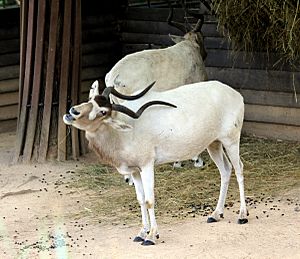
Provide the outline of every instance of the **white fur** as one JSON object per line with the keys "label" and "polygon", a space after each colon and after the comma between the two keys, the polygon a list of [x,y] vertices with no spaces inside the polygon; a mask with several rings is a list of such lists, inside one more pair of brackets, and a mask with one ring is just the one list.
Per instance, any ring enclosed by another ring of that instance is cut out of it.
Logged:
{"label": "white fur", "polygon": [[[146,50],[127,55],[118,62],[116,64],[105,77],[105,82],[106,86],[114,86],[116,90],[124,94],[130,95],[141,90],[141,88],[155,81],[157,81],[152,89],[155,91],[163,91],[175,88],[183,85],[207,80],[207,75],[202,57],[205,51],[203,38],[200,32],[191,32],[186,33],[184,37],[172,35],[169,36],[176,44],[168,48],[160,49]],[[99,93],[97,80],[91,87],[89,98]],[[122,103],[122,100],[112,96],[113,103]],[[176,162],[173,167],[181,167],[181,162]],[[201,167],[202,163],[194,163],[195,167]],[[203,161],[200,156],[195,159]],[[131,176],[125,176],[125,181],[126,179]]]}
{"label": "white fur", "polygon": [[[239,219],[245,219],[247,214],[244,194],[243,167],[239,155],[239,143],[244,113],[244,105],[242,96],[230,87],[217,81],[209,81],[184,86],[164,92],[150,92],[138,100],[125,102],[122,104],[135,111],[145,103],[152,100],[160,100],[174,104],[177,108],[162,106],[152,106],[145,110],[139,119],[135,120],[121,113],[112,113],[112,119],[99,116],[93,122],[87,119],[90,108],[89,102],[72,108],[81,114],[73,117],[78,118],[71,122],[65,120],[66,123],[86,131],[86,136],[88,140],[102,157],[107,158],[107,162],[116,167],[122,175],[132,174],[137,196],[141,209],[143,227],[137,235],[153,242],[158,231],[154,213],[154,165],[189,159],[206,149],[217,166],[221,175],[221,186],[219,199],[216,208],[211,217],[218,221],[223,212],[225,200],[231,173],[232,164],[235,170],[239,186],[241,203]],[[120,130],[116,130],[113,126],[114,122],[120,126]],[[127,126],[132,130],[122,131]],[[223,147],[226,151],[230,162],[224,152]],[[148,215],[151,221],[149,226]],[[147,236],[147,230],[151,231]],[[85,109],[89,104],[89,109]]]}
{"label": "white fur", "polygon": [[[202,36],[200,33],[190,32],[183,37],[180,37],[180,40],[177,40],[178,43],[170,47],[162,49],[158,49],[146,50],[127,55],[118,62],[116,64],[105,77],[105,82],[106,86],[114,86],[119,92],[129,95],[140,90],[154,81],[156,82],[152,90],[159,91],[163,91],[175,88],[183,85],[207,80],[207,75],[202,57],[200,53],[204,49]],[[115,102],[121,102],[117,98],[113,98]],[[173,35],[171,39],[175,39]]]}

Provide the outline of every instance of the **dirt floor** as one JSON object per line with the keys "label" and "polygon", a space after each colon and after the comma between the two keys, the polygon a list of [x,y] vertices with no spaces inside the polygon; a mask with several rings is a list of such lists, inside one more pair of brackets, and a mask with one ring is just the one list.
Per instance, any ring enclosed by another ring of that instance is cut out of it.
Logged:
{"label": "dirt floor", "polygon": [[9,166],[14,135],[10,134],[1,134],[0,139],[0,258],[147,258],[282,258],[300,258],[300,190],[296,189],[283,193],[277,197],[258,204],[253,204],[248,207],[250,213],[248,225],[236,225],[237,215],[231,210],[225,211],[225,218],[218,223],[206,224],[206,217],[197,217],[165,224],[158,219],[160,237],[156,246],[145,247],[131,241],[140,228],[138,217],[135,223],[129,225],[100,222],[88,217],[82,217],[80,212],[90,210],[88,200],[89,193],[80,191],[69,184],[76,179],[75,171],[88,163],[90,158],[77,162],[22,165]]}

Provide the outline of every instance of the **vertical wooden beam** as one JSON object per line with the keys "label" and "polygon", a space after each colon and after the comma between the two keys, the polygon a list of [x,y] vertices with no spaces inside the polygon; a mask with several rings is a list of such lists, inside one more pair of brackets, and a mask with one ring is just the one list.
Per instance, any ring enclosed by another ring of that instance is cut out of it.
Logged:
{"label": "vertical wooden beam", "polygon": [[30,161],[31,159],[34,141],[36,128],[38,110],[39,100],[39,96],[41,85],[42,72],[43,64],[42,59],[43,61],[43,52],[45,24],[45,20],[46,0],[39,0],[38,3],[37,29],[36,42],[35,56],[33,82],[32,94],[30,112],[26,137],[23,161]]}
{"label": "vertical wooden beam", "polygon": [[[30,161],[33,157],[33,152],[38,161],[45,161],[50,147],[50,139],[57,143],[57,156],[58,160],[65,160],[67,157],[67,152],[71,151],[68,144],[72,144],[72,150],[73,158],[76,159],[80,156],[80,145],[79,141],[85,138],[80,138],[77,130],[72,130],[70,142],[67,138],[66,126],[63,122],[62,117],[66,112],[69,105],[68,99],[72,99],[73,104],[78,102],[80,82],[81,46],[81,0],[25,0],[22,2],[21,39],[21,58],[20,81],[20,102],[17,135],[15,158],[16,163],[23,155],[23,161]],[[58,102],[58,109],[52,105],[53,102]],[[48,53],[44,53],[44,48],[48,48]],[[51,125],[51,122],[55,124],[54,130]],[[44,100],[43,107],[39,103]],[[53,136],[49,135],[53,132]]]}
{"label": "vertical wooden beam", "polygon": [[57,44],[59,20],[58,21],[59,13],[59,0],[52,0],[50,12],[51,12],[50,17],[49,41],[49,45],[47,57],[46,76],[45,92],[44,105],[42,125],[39,150],[39,161],[43,162],[46,160],[49,143],[49,138],[50,124],[52,112],[53,87],[54,83],[55,71],[56,49]]}
{"label": "vertical wooden beam", "polygon": [[81,154],[86,154],[88,152],[87,147],[87,143],[85,135],[85,132],[84,131],[80,131],[80,148]]}
{"label": "vertical wooden beam", "polygon": [[[81,70],[81,14],[81,0],[75,0],[75,7],[74,5],[75,12],[75,16],[74,18],[75,20],[73,36],[73,47],[74,45],[73,54],[73,61],[72,74],[71,93],[72,105],[73,105],[77,104],[79,100],[78,96],[79,92],[79,88],[81,80],[80,72]],[[79,155],[80,155],[79,148],[79,134],[78,130],[73,127],[72,128],[71,134],[72,140],[72,155],[74,160],[78,159]]]}
{"label": "vertical wooden beam", "polygon": [[[24,138],[26,126],[27,116],[27,106],[31,88],[32,78],[32,72],[31,74],[32,69],[33,51],[35,23],[34,22],[34,14],[36,2],[33,0],[32,1],[28,8],[28,13],[27,38],[23,38],[24,42],[20,43],[25,46],[25,39],[26,41],[26,58],[22,61],[25,63],[24,82],[20,87],[22,94],[22,102],[18,105],[21,105],[20,109],[20,113],[18,119],[18,123],[16,140],[16,144],[14,162],[17,162],[22,154],[23,149],[24,145]],[[25,2],[30,0],[24,0]]]}
{"label": "vertical wooden beam", "polygon": [[23,86],[25,73],[25,69],[26,51],[26,38],[27,34],[28,8],[28,2],[23,0],[20,4],[20,65],[19,84],[19,98],[18,117],[20,116],[22,103],[23,89],[21,86]]}
{"label": "vertical wooden beam", "polygon": [[71,15],[72,11],[72,0],[64,0],[64,10],[63,31],[62,54],[62,58],[60,76],[60,85],[59,100],[58,123],[58,154],[57,159],[60,161],[65,161],[67,152],[66,142],[66,126],[62,119],[63,115],[66,113],[67,107],[67,100],[68,96],[67,95],[68,92],[69,78],[70,50],[70,46],[71,44],[70,40],[71,32],[71,23],[72,19]]}

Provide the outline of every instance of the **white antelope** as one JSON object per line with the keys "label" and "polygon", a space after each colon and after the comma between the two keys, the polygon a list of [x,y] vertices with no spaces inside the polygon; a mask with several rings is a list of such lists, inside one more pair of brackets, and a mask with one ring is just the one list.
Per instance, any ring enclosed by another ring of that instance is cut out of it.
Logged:
{"label": "white antelope", "polygon": [[[132,174],[138,201],[141,207],[142,227],[134,241],[140,241],[144,245],[153,245],[158,234],[158,230],[154,210],[154,165],[189,159],[193,156],[207,149],[210,156],[219,169],[221,177],[221,184],[220,193],[217,205],[213,213],[208,217],[208,222],[214,222],[220,220],[224,211],[224,206],[232,168],[234,168],[240,191],[240,210],[237,222],[241,224],[247,223],[247,212],[244,193],[243,165],[239,155],[239,145],[244,113],[243,97],[236,91],[224,84],[217,81],[207,81],[184,86],[163,92],[152,91],[144,95],[151,85],[139,95],[133,96],[127,96],[120,94],[113,88],[106,88],[102,95],[97,95],[88,102],[72,107],[69,114],[64,115],[64,123],[85,131],[90,146],[98,155],[102,162],[112,165],[122,174]],[[121,104],[112,104],[109,97],[110,93],[127,100]]]}
{"label": "white antelope", "polygon": [[[192,28],[182,37],[181,36],[169,35],[176,44],[170,47],[162,49],[156,49],[146,50],[127,55],[119,61],[114,66],[105,77],[105,84],[109,87],[115,87],[121,93],[128,95],[140,90],[144,86],[156,81],[153,87],[153,91],[163,91],[179,87],[180,86],[197,82],[206,81],[208,78],[204,63],[207,54],[205,50],[203,38],[201,31],[202,26],[204,22],[203,14],[193,13],[187,9],[182,0],[182,6],[186,12],[195,17],[199,18],[197,24]],[[186,32],[186,26],[182,23],[172,21],[173,15],[173,9],[169,2],[170,10],[169,16],[167,20],[168,24],[177,28],[183,32]],[[197,154],[192,158],[195,167],[201,167],[205,164],[201,157]],[[99,94],[98,83],[97,80],[92,86],[90,92],[90,98],[95,94]],[[114,103],[123,103],[119,98],[112,97]],[[176,162],[173,167],[181,167],[181,162]],[[125,177],[126,181],[130,182],[130,178]]]}
{"label": "white antelope", "polygon": [[[189,32],[185,33],[186,29],[185,25],[181,23],[172,21],[173,15],[173,9],[170,5],[170,12],[167,21],[171,26],[174,26],[186,34],[182,37],[180,36],[170,35],[171,39],[177,44],[166,48],[145,50],[130,54],[118,61],[105,77],[105,84],[109,87],[115,87],[121,93],[130,95],[137,91],[140,91],[143,86],[148,85],[154,81],[156,82],[152,90],[157,91],[164,91],[170,89],[176,88],[183,85],[207,80],[207,74],[205,68],[204,61],[207,55],[204,45],[203,37],[201,31],[202,26],[204,22],[204,15],[192,13],[198,16],[198,21],[194,28],[189,28]],[[120,100],[114,98],[115,103]],[[183,4],[184,9],[189,12]]]}

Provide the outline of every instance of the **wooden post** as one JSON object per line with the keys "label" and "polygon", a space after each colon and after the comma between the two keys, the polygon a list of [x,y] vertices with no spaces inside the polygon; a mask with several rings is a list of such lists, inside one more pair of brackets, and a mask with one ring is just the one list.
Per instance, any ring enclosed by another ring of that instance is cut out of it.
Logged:
{"label": "wooden post", "polygon": [[[27,118],[28,114],[27,109],[27,105],[29,97],[31,91],[30,87],[32,82],[32,59],[33,43],[35,36],[34,34],[35,30],[34,16],[35,6],[35,1],[31,1],[30,3],[23,3],[21,8],[25,8],[28,4],[28,13],[27,32],[25,36],[22,32],[23,39],[21,37],[21,49],[26,47],[26,56],[21,59],[22,64],[20,65],[21,69],[25,66],[24,78],[20,79],[21,84],[20,87],[20,93],[22,94],[21,101],[19,104],[19,109],[20,113],[18,118],[18,122],[16,138],[16,147],[14,161],[17,162],[23,153],[24,143],[25,141],[24,136],[26,132],[27,128]],[[24,23],[23,19],[26,17],[22,17],[22,23]],[[22,70],[20,76],[23,76]]]}
{"label": "wooden post", "polygon": [[66,125],[62,119],[63,115],[67,112],[67,98],[69,79],[70,58],[71,36],[71,25],[72,19],[71,21],[72,0],[65,0],[64,15],[63,25],[62,56],[61,68],[60,77],[59,100],[58,125],[58,157],[57,155],[59,161],[65,161],[67,153],[66,139]]}
{"label": "wooden post", "polygon": [[81,38],[81,0],[67,0],[63,1],[55,0],[22,0],[21,35],[20,94],[19,112],[16,147],[14,161],[20,161],[27,162],[32,160],[45,161],[51,150],[51,157],[62,161],[71,156],[67,151],[72,151],[72,156],[75,160],[79,155],[80,140],[78,132],[73,131],[71,135],[67,135],[66,127],[61,118],[68,110],[72,100],[73,104],[77,102],[80,82]]}
{"label": "wooden post", "polygon": [[[73,36],[74,47],[77,51],[73,53],[73,59],[72,74],[72,76],[73,74],[71,86],[72,84],[71,93],[72,105],[76,105],[78,103],[79,99],[79,82],[81,82],[81,78],[78,64],[81,64],[81,21],[80,19],[76,19],[73,32],[74,38]],[[79,138],[79,134],[78,130],[73,127],[72,128],[71,135],[72,141],[72,155],[74,160],[78,159],[79,155],[80,155]],[[81,0],[76,0],[74,4],[75,4],[75,16],[81,16]]]}
{"label": "wooden post", "polygon": [[[20,35],[21,43],[24,42],[24,44],[20,44],[20,68],[19,85],[23,85],[24,81],[25,66],[26,52],[26,41],[23,40],[26,39],[27,31],[28,10],[28,2],[26,1],[22,1],[20,10],[21,10],[20,15],[24,19],[20,19],[20,31],[21,31]],[[22,103],[22,98],[23,94],[22,89],[21,87],[19,90],[19,103]],[[18,116],[19,116],[21,112],[20,107],[21,109],[21,105],[19,105]]]}
{"label": "wooden post", "polygon": [[41,85],[42,69],[43,55],[44,35],[45,27],[45,22],[46,0],[39,0],[38,6],[37,25],[36,43],[34,63],[33,83],[32,81],[33,86],[31,96],[31,104],[29,117],[26,135],[24,151],[24,155],[23,159],[26,161],[30,160],[32,155],[37,120],[39,100],[39,96]]}
{"label": "wooden post", "polygon": [[39,150],[39,161],[42,162],[46,160],[47,156],[48,146],[50,127],[50,123],[52,110],[53,90],[53,86],[55,78],[55,69],[56,49],[56,45],[58,33],[58,26],[59,4],[59,0],[53,0],[51,4],[50,28],[49,31],[49,44],[46,71],[47,69],[45,92],[44,107],[42,124],[41,135]]}

